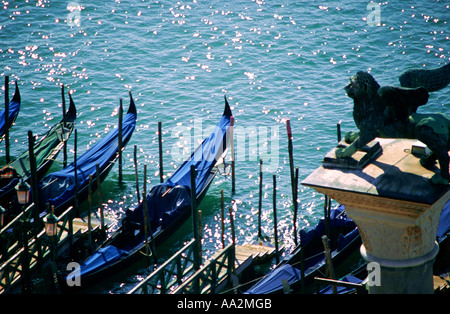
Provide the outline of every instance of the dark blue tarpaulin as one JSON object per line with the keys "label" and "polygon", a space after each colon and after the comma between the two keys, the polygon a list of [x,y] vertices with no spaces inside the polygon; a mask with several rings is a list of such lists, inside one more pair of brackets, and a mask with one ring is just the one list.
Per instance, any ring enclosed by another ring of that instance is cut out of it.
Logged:
{"label": "dark blue tarpaulin", "polygon": [[[338,227],[342,227],[355,228],[356,224],[352,220],[347,217],[345,213],[345,209],[344,205],[340,205],[339,207],[330,211],[330,215],[329,226],[332,229]],[[321,219],[317,225],[312,229],[308,230],[304,229],[300,230],[300,241],[302,244],[302,246],[306,246],[314,239],[321,239],[322,235],[325,234],[325,220]],[[322,249],[322,247],[319,248]]]}
{"label": "dark blue tarpaulin", "polygon": [[[290,285],[300,281],[301,277],[300,269],[292,265],[287,263],[281,264],[247,291],[246,294],[268,294],[278,292],[283,289],[283,278]],[[315,255],[311,256],[305,256],[304,268],[305,270],[305,276],[317,270],[325,264],[325,256],[321,240],[325,230],[325,222],[322,218],[317,225],[309,231],[301,230],[300,235],[302,246],[306,246],[313,241],[320,243],[313,251]],[[353,240],[359,236],[359,232],[354,222],[346,216],[344,206],[342,205],[337,208],[330,211],[330,229],[346,226],[344,227],[355,228],[346,234],[339,234],[337,244],[337,250],[331,253],[332,255],[341,250]]]}
{"label": "dark blue tarpaulin", "polygon": [[[290,285],[301,279],[300,270],[288,264],[285,264],[271,271],[264,279],[260,281],[246,292],[249,294],[267,294],[282,290],[282,279],[285,279]],[[445,204],[441,214],[437,232],[437,238],[438,242],[442,241],[447,235],[450,230],[450,201]],[[305,245],[314,239],[319,238],[324,231],[324,222],[322,219],[314,228],[308,231],[301,230],[301,243]],[[346,217],[342,212],[343,209],[342,204],[339,210],[331,210],[330,227],[338,225],[344,225],[349,224],[349,227],[355,223]],[[357,228],[345,235],[340,234],[338,239],[337,250],[343,249],[359,232]],[[362,281],[354,276],[348,276],[344,281],[359,283]],[[318,263],[313,267],[317,267],[325,263],[324,256],[313,263]],[[309,272],[308,268],[311,267],[311,262],[310,265],[305,265],[305,274]],[[341,293],[345,292],[347,290],[337,290]],[[328,293],[328,290],[325,290],[320,293]],[[318,249],[323,250],[323,248]]]}
{"label": "dark blue tarpaulin", "polygon": [[[95,176],[96,172],[96,165],[98,162],[100,171],[108,167],[113,160],[117,157],[118,149],[118,137],[119,131],[117,127],[101,140],[88,150],[84,154],[77,158],[77,175],[79,190],[81,186],[86,186],[89,180],[89,175]],[[75,191],[75,166],[73,162],[65,168],[59,171],[51,173],[44,177],[39,184],[40,196],[40,203],[44,204],[48,203],[57,207],[74,197]],[[125,146],[131,137],[135,128],[137,113],[132,97],[130,103],[130,108],[127,114],[123,117],[122,128],[123,146]]]}
{"label": "dark blue tarpaulin", "polygon": [[[343,278],[339,280],[345,282],[350,283],[360,284],[363,280],[356,277],[352,275],[348,275]],[[336,288],[336,293],[339,294],[346,294],[354,291],[357,289],[350,287],[346,287],[337,285]],[[319,294],[334,294],[333,289],[331,285],[319,290]]]}
{"label": "dark blue tarpaulin", "polygon": [[[112,263],[119,259],[126,254],[126,252],[115,247],[109,244],[108,246],[101,248],[95,252],[90,256],[79,270],[80,270],[79,276],[83,277],[82,276],[96,269],[97,265],[101,265],[107,263]],[[71,278],[70,274],[67,279]]]}
{"label": "dark blue tarpaulin", "polygon": [[[229,129],[231,122],[231,111],[227,102],[223,115],[213,131],[196,150],[178,169],[166,182],[154,186],[146,197],[148,219],[152,234],[158,229],[163,230],[181,215],[190,209],[191,202],[190,195],[190,186],[191,164],[197,169],[196,182],[196,196],[205,191],[211,180],[211,172],[225,152],[232,139]],[[144,232],[143,201],[138,206],[128,209],[122,225],[122,238],[116,243],[106,246],[94,254],[81,265],[80,272],[82,277],[106,269],[119,260],[131,255],[133,251],[140,247],[145,239]]]}
{"label": "dark blue tarpaulin", "polygon": [[185,161],[175,173],[169,178],[165,184],[172,186],[178,185],[182,185],[190,188],[190,166],[194,165],[197,171],[196,182],[196,194],[198,195],[204,187],[211,170],[227,148],[227,136],[230,136],[230,133],[226,133],[230,124],[231,116],[227,114],[224,114],[212,133],[203,142],[194,152],[189,159]]}
{"label": "dark blue tarpaulin", "polygon": [[283,286],[282,281],[284,279],[290,284],[301,280],[301,271],[293,266],[288,264],[284,264],[270,272],[270,276],[267,276],[256,285],[247,291],[246,294],[269,294],[279,290]]}
{"label": "dark blue tarpaulin", "polygon": [[[8,120],[10,125],[14,122],[20,110],[20,105],[21,99],[17,83],[16,81],[15,86],[15,93],[12,100],[9,103],[9,112],[8,116],[9,118]],[[5,109],[3,109],[0,113],[0,136],[2,139],[6,131],[5,122]]]}
{"label": "dark blue tarpaulin", "polygon": [[[225,113],[216,126],[214,130],[167,181],[154,187],[147,196],[148,216],[153,228],[156,228],[161,225],[165,226],[169,224],[177,215],[190,207],[191,164],[197,170],[196,181],[196,194],[198,198],[201,191],[209,184],[208,178],[213,168],[226,150],[231,139],[228,131],[230,124],[231,116]],[[135,208],[127,210],[127,218],[129,222],[141,223],[143,220],[142,203]]]}
{"label": "dark blue tarpaulin", "polygon": [[[153,187],[150,192],[146,197],[148,216],[148,220],[152,228],[153,233],[158,227],[162,226],[163,228],[170,224],[178,215],[189,209],[191,204],[189,192],[185,186],[179,185],[172,187],[166,184],[160,184]],[[126,218],[128,223],[134,223],[143,226],[142,222],[144,221],[143,212],[143,203],[141,202],[140,204],[132,209],[128,209],[126,213]]]}

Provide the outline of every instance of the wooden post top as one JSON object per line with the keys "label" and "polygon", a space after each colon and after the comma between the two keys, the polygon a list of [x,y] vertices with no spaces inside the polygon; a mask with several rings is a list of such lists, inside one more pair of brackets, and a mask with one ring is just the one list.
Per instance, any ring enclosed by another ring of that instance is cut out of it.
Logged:
{"label": "wooden post top", "polygon": [[[302,185],[314,188],[319,191],[349,192],[363,194],[370,196],[393,199],[410,202],[432,205],[450,190],[450,186],[432,185],[429,179],[440,170],[437,164],[433,170],[425,169],[420,163],[420,156],[412,153],[413,145],[420,144],[417,140],[401,139],[388,139],[376,138],[373,142],[369,143],[368,152],[373,152],[374,143],[378,142],[381,149],[374,153],[372,158],[367,158],[368,153],[359,151],[354,154],[349,162],[344,160],[340,166],[340,159],[334,158],[334,152],[336,148],[330,151],[324,158],[323,165],[302,181]],[[358,167],[358,160],[365,161]]]}

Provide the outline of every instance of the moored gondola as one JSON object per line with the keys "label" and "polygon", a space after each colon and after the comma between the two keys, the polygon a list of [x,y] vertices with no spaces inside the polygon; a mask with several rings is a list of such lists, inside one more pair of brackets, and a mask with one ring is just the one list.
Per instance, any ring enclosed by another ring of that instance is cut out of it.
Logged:
{"label": "moored gondola", "polygon": [[[37,179],[40,180],[47,173],[64,146],[64,142],[67,141],[74,128],[76,117],[76,108],[70,93],[70,106],[63,119],[58,123],[52,126],[44,135],[40,136],[38,141],[34,143],[33,149],[34,157],[36,161],[36,171]],[[28,149],[12,162],[0,169],[0,205],[8,209],[7,213],[7,217],[11,218],[16,215],[15,208],[20,208],[16,203],[15,187],[21,179],[30,183],[31,174],[30,155]]]}
{"label": "moored gondola", "polygon": [[13,97],[9,103],[8,118],[8,125],[6,125],[6,108],[1,111],[0,114],[0,141],[2,141],[3,140],[5,136],[6,130],[11,128],[11,127],[15,121],[19,113],[20,109],[21,99],[17,81],[15,83],[15,92]]}
{"label": "moored gondola", "polygon": [[72,281],[74,277],[78,275],[82,288],[102,278],[107,274],[125,267],[143,256],[143,251],[152,239],[156,247],[171,235],[191,216],[191,165],[196,169],[195,184],[195,193],[197,205],[203,199],[213,179],[218,171],[217,167],[224,157],[232,140],[230,129],[232,122],[232,112],[225,97],[225,109],[221,118],[214,130],[198,147],[167,181],[153,187],[145,198],[147,207],[149,232],[148,239],[145,238],[146,231],[144,223],[144,206],[143,202],[134,208],[128,209],[119,229],[76,270],[63,279],[63,283]]}
{"label": "moored gondola", "polygon": [[[436,240],[439,245],[440,249],[433,266],[433,275],[447,277],[450,270],[450,245],[449,241],[450,231],[450,200],[444,206],[441,212],[440,218],[437,231]],[[319,294],[343,294],[364,293],[368,293],[364,285],[367,283],[368,277],[368,272],[366,263],[363,260],[362,264],[352,269],[343,277],[339,281],[344,283],[344,285],[338,283],[334,292],[331,285],[324,287],[317,292]],[[345,283],[350,283],[354,285],[345,285]]]}
{"label": "moored gondola", "polygon": [[[114,165],[118,157],[119,147],[119,128],[115,128],[110,133],[80,156],[76,160],[76,164],[73,162],[63,169],[49,174],[42,179],[39,184],[39,202],[42,207],[42,211],[47,210],[46,204],[54,207],[55,213],[59,213],[66,209],[73,204],[76,196],[76,190],[78,190],[78,200],[80,203],[87,198],[89,180],[89,176],[93,175],[94,179],[92,184],[93,188],[97,188],[96,172],[97,174],[97,163],[100,173],[100,180],[103,181]],[[130,104],[127,114],[123,117],[122,130],[122,149],[128,143],[135,129],[137,113],[135,104],[130,91]],[[78,187],[75,186],[75,171],[77,174]]]}
{"label": "moored gondola", "polygon": [[[360,235],[355,223],[351,219],[346,216],[344,206],[340,205],[339,207],[331,210],[328,226],[325,219],[321,219],[319,223],[312,229],[308,231],[300,230],[300,245],[271,271],[253,286],[244,293],[249,294],[275,294],[284,293],[284,289],[288,287],[294,291],[300,291],[301,287],[305,288],[313,282],[315,276],[326,272],[327,266],[322,237],[328,233],[331,241],[330,247],[332,262],[335,266],[344,261],[360,247],[361,243]],[[304,277],[302,277],[301,266],[304,270]]]}

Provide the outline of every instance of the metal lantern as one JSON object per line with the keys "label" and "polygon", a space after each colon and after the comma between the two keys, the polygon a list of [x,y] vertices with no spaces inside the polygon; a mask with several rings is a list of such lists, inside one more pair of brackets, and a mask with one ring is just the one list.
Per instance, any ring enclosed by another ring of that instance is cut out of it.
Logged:
{"label": "metal lantern", "polygon": [[45,230],[46,234],[50,237],[56,236],[57,232],[57,227],[58,219],[53,213],[49,213],[43,220],[45,225]]}
{"label": "metal lantern", "polygon": [[21,180],[15,187],[19,204],[23,205],[28,204],[30,195],[30,187],[22,178]]}
{"label": "metal lantern", "polygon": [[4,222],[5,214],[6,210],[1,206],[0,207],[0,228],[4,226]]}

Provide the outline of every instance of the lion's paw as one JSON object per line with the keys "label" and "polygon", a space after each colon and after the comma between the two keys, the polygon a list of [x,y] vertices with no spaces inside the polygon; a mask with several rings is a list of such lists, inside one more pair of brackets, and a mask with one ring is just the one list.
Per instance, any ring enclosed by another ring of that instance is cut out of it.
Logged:
{"label": "lion's paw", "polygon": [[351,156],[351,154],[348,154],[348,152],[347,148],[337,148],[335,152],[336,157],[338,158],[342,158]]}
{"label": "lion's paw", "polygon": [[354,132],[350,131],[346,133],[344,137],[345,142],[350,144],[351,143],[355,141],[359,136],[359,132]]}

